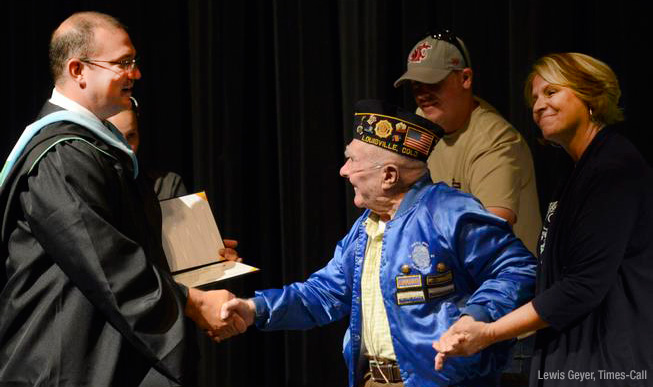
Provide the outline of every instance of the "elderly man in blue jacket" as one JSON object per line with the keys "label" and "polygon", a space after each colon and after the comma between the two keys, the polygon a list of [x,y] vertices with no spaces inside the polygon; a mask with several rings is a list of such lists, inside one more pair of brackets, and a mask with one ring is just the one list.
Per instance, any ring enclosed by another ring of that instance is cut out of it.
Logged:
{"label": "elderly man in blue jacket", "polygon": [[249,325],[255,323],[261,330],[304,329],[325,324],[350,316],[350,325],[343,342],[343,354],[349,370],[349,387],[382,385],[423,387],[456,385],[475,386],[498,385],[499,374],[509,360],[510,343],[491,346],[473,357],[451,359],[442,370],[436,371],[433,366],[434,350],[430,344],[462,315],[468,315],[479,321],[494,321],[533,297],[536,261],[504,220],[486,211],[477,199],[441,183],[432,184],[425,161],[443,133],[441,128],[427,120],[395,106],[379,101],[368,100],[357,103],[354,124],[354,138],[345,150],[346,162],[339,172],[354,186],[356,206],[366,209],[347,234],[337,245],[333,257],[325,267],[311,275],[305,282],[288,285],[283,288],[258,291],[252,299],[235,299],[223,304],[222,318],[238,312]]}

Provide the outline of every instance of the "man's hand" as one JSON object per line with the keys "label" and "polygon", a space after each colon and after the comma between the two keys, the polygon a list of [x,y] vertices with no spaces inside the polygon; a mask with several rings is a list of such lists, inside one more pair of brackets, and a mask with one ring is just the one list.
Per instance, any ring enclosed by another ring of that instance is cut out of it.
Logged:
{"label": "man's hand", "polygon": [[221,316],[224,320],[236,316],[240,316],[246,325],[249,326],[253,324],[256,312],[256,308],[254,303],[251,299],[247,300],[243,299],[235,298],[228,301],[222,305]]}
{"label": "man's hand", "polygon": [[238,252],[234,249],[238,246],[238,241],[229,239],[224,239],[223,242],[225,247],[219,250],[219,255],[221,260],[225,259],[231,261],[242,262],[242,258],[238,256]]}
{"label": "man's hand", "polygon": [[442,369],[446,358],[452,356],[470,356],[480,351],[493,343],[493,336],[490,328],[490,324],[475,321],[471,316],[466,315],[462,317],[455,323],[441,336],[439,340],[433,342],[433,347],[437,352],[435,359],[435,369],[438,370]]}
{"label": "man's hand", "polygon": [[189,317],[214,340],[218,342],[243,332],[246,330],[247,326],[243,320],[239,315],[235,315],[227,319],[220,318],[220,311],[224,303],[236,297],[227,290],[218,290],[204,291],[192,288],[189,288],[188,299],[185,310],[185,314]]}

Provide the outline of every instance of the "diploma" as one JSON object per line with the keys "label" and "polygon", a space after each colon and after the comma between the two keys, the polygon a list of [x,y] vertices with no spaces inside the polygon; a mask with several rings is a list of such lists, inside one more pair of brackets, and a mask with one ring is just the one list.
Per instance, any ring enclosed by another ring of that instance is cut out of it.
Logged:
{"label": "diploma", "polygon": [[224,246],[219,230],[204,191],[184,196],[165,200],[160,202],[162,214],[162,242],[164,251],[175,281],[190,287],[196,287],[216,282],[257,271],[257,268],[238,262],[223,260],[218,259],[218,250]]}

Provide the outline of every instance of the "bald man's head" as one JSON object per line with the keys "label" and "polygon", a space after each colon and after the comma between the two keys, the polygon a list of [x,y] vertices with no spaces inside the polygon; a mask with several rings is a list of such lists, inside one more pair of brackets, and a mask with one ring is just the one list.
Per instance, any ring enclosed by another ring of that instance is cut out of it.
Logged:
{"label": "bald man's head", "polygon": [[61,82],[67,60],[74,57],[81,58],[85,58],[92,57],[94,52],[94,30],[98,27],[106,27],[126,30],[125,26],[112,16],[96,12],[80,12],[72,15],[68,18],[53,32],[49,48],[50,67],[55,83]]}

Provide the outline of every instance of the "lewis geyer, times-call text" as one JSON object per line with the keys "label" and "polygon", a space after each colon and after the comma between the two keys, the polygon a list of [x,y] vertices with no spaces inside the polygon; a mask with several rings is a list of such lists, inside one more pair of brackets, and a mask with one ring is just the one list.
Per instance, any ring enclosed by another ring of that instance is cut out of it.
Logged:
{"label": "lewis geyer, times-call text", "polygon": [[577,380],[582,382],[585,381],[608,380],[647,380],[647,370],[615,371],[602,370],[592,371],[580,371],[568,370],[566,371],[538,371],[538,379],[543,380]]}

